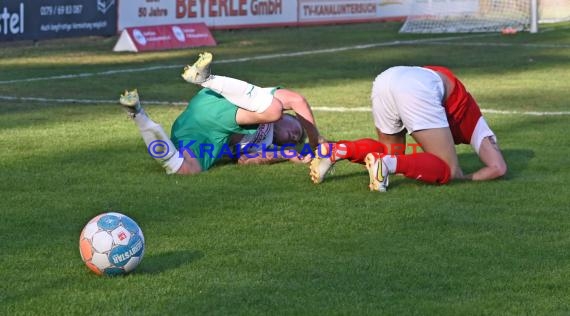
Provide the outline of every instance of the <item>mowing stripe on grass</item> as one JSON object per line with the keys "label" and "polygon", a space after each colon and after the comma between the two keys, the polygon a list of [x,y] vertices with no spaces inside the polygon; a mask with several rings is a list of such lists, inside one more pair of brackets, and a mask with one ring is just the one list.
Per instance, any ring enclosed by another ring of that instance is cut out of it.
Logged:
{"label": "mowing stripe on grass", "polygon": [[[335,53],[344,51],[364,49],[380,47],[417,44],[424,43],[428,43],[432,41],[439,41],[458,40],[477,37],[482,37],[497,34],[478,34],[476,35],[470,35],[447,37],[402,41],[393,41],[377,43],[340,47],[335,48],[296,52],[264,55],[249,57],[221,60],[216,60],[215,64],[234,63],[245,62],[257,60],[265,60],[292,57],[330,53]],[[122,69],[97,72],[60,75],[55,76],[8,80],[0,81],[0,85],[16,83],[30,82],[52,80],[56,80],[82,78],[119,74],[177,68],[182,68],[182,65],[158,65],[147,67]]]}
{"label": "mowing stripe on grass", "polygon": [[[452,40],[458,40],[479,37],[493,36],[497,34],[491,33],[489,34],[483,34],[459,36],[400,41],[394,41],[341,47],[317,50],[265,55],[222,60],[215,60],[217,64],[246,62],[257,60],[265,60],[300,56],[329,53],[335,53],[345,51],[380,47],[404,45],[415,45],[419,44],[434,45],[457,46],[478,46],[501,47],[522,47],[545,48],[570,48],[570,45],[560,44],[544,44],[522,43],[498,43],[494,42],[490,43],[480,42],[448,42]],[[147,67],[133,68],[87,73],[71,74],[43,77],[38,77],[21,79],[7,80],[0,81],[0,85],[16,83],[41,81],[52,80],[59,80],[91,77],[96,76],[101,76],[158,70],[177,68],[183,67],[179,65],[158,65]]]}
{"label": "mowing stripe on grass", "polygon": [[[50,98],[26,97],[4,96],[0,95],[0,101],[34,102],[45,103],[60,103],[83,104],[118,104],[118,100],[104,100],[80,99],[60,98],[62,99]],[[507,110],[485,109],[480,109],[484,113],[507,115],[543,116],[553,116],[570,115],[570,111],[521,111]],[[347,107],[323,107],[316,106],[312,107],[313,111],[332,112],[369,112],[371,107],[355,107],[351,108]],[[146,105],[179,105],[184,106],[188,104],[187,102],[179,101],[174,102],[150,100],[143,103]]]}

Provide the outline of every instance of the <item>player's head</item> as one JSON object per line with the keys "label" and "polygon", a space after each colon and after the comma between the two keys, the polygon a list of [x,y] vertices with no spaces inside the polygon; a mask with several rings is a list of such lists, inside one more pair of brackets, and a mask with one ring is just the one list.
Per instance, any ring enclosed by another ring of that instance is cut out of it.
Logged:
{"label": "player's head", "polygon": [[282,118],[274,123],[274,134],[273,143],[280,146],[287,144],[297,144],[304,143],[306,138],[305,132],[300,122],[296,116],[286,113],[282,115]]}

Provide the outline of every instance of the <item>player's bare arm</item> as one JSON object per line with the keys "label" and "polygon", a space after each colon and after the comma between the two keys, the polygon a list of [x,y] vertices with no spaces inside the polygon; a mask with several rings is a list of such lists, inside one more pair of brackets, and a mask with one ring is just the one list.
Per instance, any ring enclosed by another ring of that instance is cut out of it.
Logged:
{"label": "player's bare arm", "polygon": [[275,92],[274,97],[280,100],[283,105],[283,110],[291,110],[295,112],[302,126],[305,130],[307,134],[309,143],[313,149],[319,144],[320,139],[325,140],[320,135],[317,128],[313,113],[306,99],[301,95],[288,89],[280,89]]}
{"label": "player's bare arm", "polygon": [[466,179],[477,181],[492,180],[501,177],[507,173],[507,166],[500,149],[498,145],[493,137],[485,137],[482,142],[479,152],[479,158],[485,165],[484,167],[473,173],[465,176]]}
{"label": "player's bare arm", "polygon": [[266,152],[262,155],[256,155],[252,157],[248,157],[248,155],[242,155],[238,160],[238,164],[244,165],[247,164],[271,164],[280,162],[289,161],[293,163],[298,163],[305,164],[310,162],[310,155],[304,157],[298,156],[296,151],[292,150],[282,150],[274,152],[270,151]]}

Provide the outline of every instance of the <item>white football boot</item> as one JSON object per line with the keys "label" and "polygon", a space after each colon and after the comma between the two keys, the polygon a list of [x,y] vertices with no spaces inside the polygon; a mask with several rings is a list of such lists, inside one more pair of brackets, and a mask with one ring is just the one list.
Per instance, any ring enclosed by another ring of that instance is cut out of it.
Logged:
{"label": "white football boot", "polygon": [[368,154],[365,158],[365,164],[368,171],[370,180],[369,185],[370,192],[371,191],[387,192],[386,191],[389,184],[389,178],[388,169],[382,159],[382,155],[378,153],[373,152]]}
{"label": "white football boot", "polygon": [[139,113],[141,112],[142,108],[140,104],[139,97],[137,89],[133,89],[135,90],[129,91],[125,90],[124,94],[121,94],[119,101],[119,102],[127,112],[130,117],[133,118]]}
{"label": "white football boot", "polygon": [[332,173],[333,170],[331,169],[335,163],[333,155],[333,150],[334,144],[330,143],[320,143],[315,151],[315,155],[310,164],[310,172],[311,180],[316,184],[320,184],[324,179],[327,173]]}
{"label": "white football boot", "polygon": [[212,53],[206,52],[202,52],[194,64],[185,66],[182,75],[183,79],[190,83],[200,84],[208,80],[211,74],[210,67],[213,57]]}

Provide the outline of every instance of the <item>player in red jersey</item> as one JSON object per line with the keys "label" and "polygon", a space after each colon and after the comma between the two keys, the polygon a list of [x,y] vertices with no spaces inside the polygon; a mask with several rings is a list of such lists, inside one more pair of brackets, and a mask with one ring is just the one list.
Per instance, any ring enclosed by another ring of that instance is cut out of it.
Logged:
{"label": "player in red jersey", "polygon": [[[369,188],[373,191],[385,191],[388,185],[388,175],[396,173],[425,182],[443,184],[453,179],[490,180],[503,176],[506,172],[507,166],[497,143],[496,136],[486,123],[476,102],[459,79],[447,68],[439,66],[396,66],[386,70],[376,77],[372,90],[372,112],[378,135],[378,141],[371,139],[362,139],[354,141],[341,141],[330,144],[322,144],[311,163],[310,174],[312,181],[317,184],[323,181],[325,175],[336,161],[344,159],[357,163],[364,163],[369,173],[370,181]],[[472,174],[464,174],[459,165],[454,144],[470,144],[478,155],[484,166]],[[417,153],[414,146],[412,154],[404,155],[406,147],[406,133],[409,133],[422,149],[422,153]]]}

